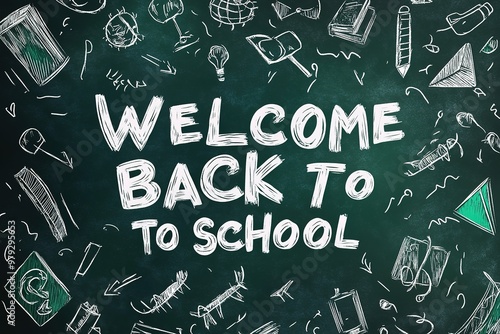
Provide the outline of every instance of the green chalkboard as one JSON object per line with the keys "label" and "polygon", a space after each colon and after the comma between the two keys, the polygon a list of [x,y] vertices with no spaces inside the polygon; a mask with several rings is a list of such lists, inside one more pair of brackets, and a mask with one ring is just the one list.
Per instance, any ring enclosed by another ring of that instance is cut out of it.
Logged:
{"label": "green chalkboard", "polygon": [[500,327],[500,277],[495,200],[499,200],[500,132],[498,59],[499,1],[377,0],[334,1],[318,0],[227,0],[193,1],[41,0],[2,3],[0,11],[1,180],[0,239],[4,313],[1,328],[8,333],[315,333],[496,333]]}

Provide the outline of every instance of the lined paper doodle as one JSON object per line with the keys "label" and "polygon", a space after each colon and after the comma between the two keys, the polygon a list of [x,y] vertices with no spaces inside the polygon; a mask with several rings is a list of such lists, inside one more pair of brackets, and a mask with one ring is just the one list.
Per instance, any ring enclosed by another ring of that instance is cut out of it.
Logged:
{"label": "lined paper doodle", "polygon": [[78,276],[84,276],[90,268],[95,260],[102,246],[98,244],[91,242],[89,242],[84,251],[84,255],[75,274],[74,279],[75,281]]}
{"label": "lined paper doodle", "polygon": [[216,310],[220,317],[223,318],[222,304],[230,298],[234,299],[240,302],[243,302],[243,296],[240,292],[241,289],[248,290],[244,284],[244,271],[242,267],[240,272],[234,271],[235,277],[235,285],[230,285],[230,288],[229,288],[221,294],[214,298],[210,303],[205,306],[199,305],[196,312],[190,312],[190,315],[195,316],[193,317],[203,318],[204,324],[206,329],[210,329],[210,325],[216,325],[217,323],[211,314],[212,310]]}
{"label": "lined paper doodle", "polygon": [[[65,53],[48,28],[37,9],[31,5],[27,5],[18,9],[10,14],[0,22],[0,39],[9,49],[15,57],[24,67],[39,86],[43,86],[51,80],[62,70],[69,60]],[[36,54],[29,50],[37,50]]]}
{"label": "lined paper doodle", "polygon": [[187,279],[188,275],[187,271],[179,271],[176,275],[176,280],[171,284],[162,292],[158,295],[154,294],[150,301],[151,307],[141,301],[141,303],[144,307],[144,310],[140,310],[135,307],[131,301],[130,303],[131,307],[138,313],[143,314],[149,314],[155,312],[159,312],[160,309],[166,312],[166,311],[163,307],[165,304],[171,308],[173,307],[169,304],[169,300],[173,298],[177,298],[175,293],[179,293],[183,294],[183,287],[190,289],[186,284]]}
{"label": "lined paper doodle", "polygon": [[401,6],[399,9],[397,18],[396,51],[396,60],[395,64],[396,68],[400,75],[404,78],[411,64],[412,50],[412,32],[410,7],[406,6]]}
{"label": "lined paper doodle", "polygon": [[33,170],[23,167],[14,177],[37,209],[45,218],[53,235],[59,243],[63,238],[67,236],[66,227],[61,215],[59,209],[55,200],[47,185],[43,181]]}

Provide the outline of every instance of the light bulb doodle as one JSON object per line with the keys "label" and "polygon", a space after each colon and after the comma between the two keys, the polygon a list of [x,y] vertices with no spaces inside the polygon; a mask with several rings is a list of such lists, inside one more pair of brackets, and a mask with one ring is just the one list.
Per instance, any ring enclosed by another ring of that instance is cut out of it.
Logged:
{"label": "light bulb doodle", "polygon": [[225,76],[224,66],[229,58],[229,53],[224,45],[213,45],[210,49],[207,57],[210,63],[215,67],[218,80],[222,82],[225,80]]}

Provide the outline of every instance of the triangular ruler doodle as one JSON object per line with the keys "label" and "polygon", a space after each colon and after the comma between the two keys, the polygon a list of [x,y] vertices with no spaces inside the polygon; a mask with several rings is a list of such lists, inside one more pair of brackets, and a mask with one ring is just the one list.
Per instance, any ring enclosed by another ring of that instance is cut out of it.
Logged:
{"label": "triangular ruler doodle", "polygon": [[455,214],[475,226],[495,236],[495,220],[490,178],[486,178],[454,211]]}
{"label": "triangular ruler doodle", "polygon": [[428,87],[454,87],[458,88],[463,87],[476,87],[476,80],[472,50],[470,43],[466,43],[450,60],[441,70],[430,83]]}

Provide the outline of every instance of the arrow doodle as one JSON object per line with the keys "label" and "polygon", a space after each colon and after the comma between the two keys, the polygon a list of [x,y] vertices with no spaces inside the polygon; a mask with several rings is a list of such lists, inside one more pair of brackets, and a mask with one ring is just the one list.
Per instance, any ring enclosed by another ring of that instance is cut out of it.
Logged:
{"label": "arrow doodle", "polygon": [[120,295],[120,290],[127,285],[141,278],[143,276],[140,276],[136,277],[136,273],[126,278],[121,282],[117,280],[115,280],[112,284],[108,285],[108,286],[104,292],[104,296],[116,296]]}

